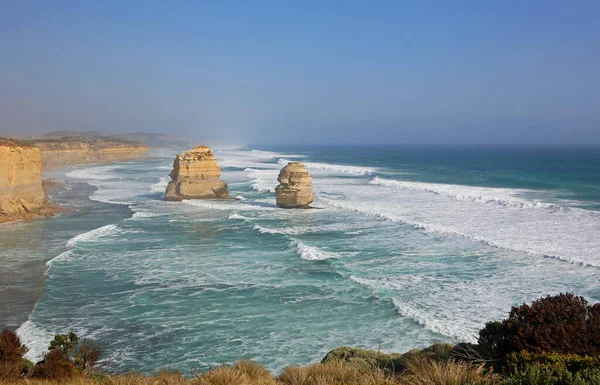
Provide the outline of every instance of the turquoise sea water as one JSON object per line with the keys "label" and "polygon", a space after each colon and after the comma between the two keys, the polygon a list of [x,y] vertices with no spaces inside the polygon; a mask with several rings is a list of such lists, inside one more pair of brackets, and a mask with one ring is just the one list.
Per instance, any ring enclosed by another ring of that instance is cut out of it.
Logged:
{"label": "turquoise sea water", "polygon": [[[260,361],[276,372],[288,364],[305,364],[319,359],[331,349],[344,345],[403,352],[439,341],[471,341],[486,321],[505,317],[511,306],[549,294],[571,290],[596,302],[600,301],[600,150],[592,148],[324,147],[217,150],[217,156],[232,196],[239,200],[166,202],[161,201],[175,152],[156,152],[145,161],[75,167],[49,172],[44,177],[62,180],[66,186],[52,198],[73,208],[73,212],[51,219],[0,226],[0,259],[9,272],[2,279],[1,321],[15,328],[30,348],[29,357],[40,358],[53,334],[71,330],[101,342],[112,371],[154,371],[158,368],[175,368],[187,372],[245,358]],[[313,210],[282,210],[273,205],[278,170],[289,160],[304,161],[312,175],[316,198]]]}

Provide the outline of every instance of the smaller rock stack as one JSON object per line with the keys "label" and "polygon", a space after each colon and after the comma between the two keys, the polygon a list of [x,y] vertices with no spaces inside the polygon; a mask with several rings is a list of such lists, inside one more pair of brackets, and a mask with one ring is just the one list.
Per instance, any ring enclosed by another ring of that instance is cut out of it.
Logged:
{"label": "smaller rock stack", "polygon": [[307,208],[314,199],[311,177],[304,164],[297,162],[290,162],[279,172],[278,180],[280,184],[275,188],[276,196],[276,203],[279,207],[286,208]]}
{"label": "smaller rock stack", "polygon": [[227,189],[227,183],[219,179],[221,175],[221,170],[217,162],[213,152],[208,146],[198,146],[189,151],[181,153],[175,158],[170,176],[172,180],[167,187],[165,195],[165,200],[170,201],[179,201],[185,199],[208,199],[225,198],[229,197]]}

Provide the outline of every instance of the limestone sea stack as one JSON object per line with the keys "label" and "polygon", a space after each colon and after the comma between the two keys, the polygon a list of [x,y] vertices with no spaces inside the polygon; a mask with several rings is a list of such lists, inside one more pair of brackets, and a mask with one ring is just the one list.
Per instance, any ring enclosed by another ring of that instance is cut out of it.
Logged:
{"label": "limestone sea stack", "polygon": [[227,189],[227,183],[219,179],[221,175],[221,170],[217,162],[213,152],[208,146],[198,146],[189,151],[181,153],[175,158],[173,165],[173,169],[170,175],[172,181],[169,182],[165,195],[165,200],[172,201],[179,201],[185,199],[208,199],[225,198],[229,197]]}
{"label": "limestone sea stack", "polygon": [[314,199],[311,177],[304,164],[297,162],[289,162],[280,172],[278,177],[279,185],[275,188],[276,196],[276,203],[279,207],[286,208],[307,208]]}

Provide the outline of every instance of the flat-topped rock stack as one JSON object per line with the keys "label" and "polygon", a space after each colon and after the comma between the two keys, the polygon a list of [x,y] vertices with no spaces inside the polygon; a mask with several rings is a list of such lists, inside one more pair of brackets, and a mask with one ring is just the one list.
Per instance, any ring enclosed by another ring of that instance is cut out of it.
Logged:
{"label": "flat-topped rock stack", "polygon": [[311,177],[304,164],[297,162],[289,162],[280,172],[278,177],[279,185],[275,188],[276,196],[276,203],[279,207],[286,208],[307,208],[314,199]]}
{"label": "flat-topped rock stack", "polygon": [[185,199],[207,199],[228,198],[227,183],[219,179],[221,175],[221,170],[217,162],[213,152],[208,146],[198,146],[189,151],[181,153],[175,158],[170,176],[172,180],[168,184],[165,195],[165,200],[172,201],[179,201]]}

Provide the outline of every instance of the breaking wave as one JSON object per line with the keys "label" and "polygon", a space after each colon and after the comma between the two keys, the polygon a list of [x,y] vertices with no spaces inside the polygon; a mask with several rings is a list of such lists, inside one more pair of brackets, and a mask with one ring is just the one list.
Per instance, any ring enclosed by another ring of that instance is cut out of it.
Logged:
{"label": "breaking wave", "polygon": [[477,339],[469,332],[460,327],[458,323],[452,321],[446,322],[435,318],[425,313],[415,309],[393,297],[392,301],[400,316],[411,319],[429,331],[452,338],[456,341],[475,343]]}
{"label": "breaking wave", "polygon": [[599,215],[599,213],[574,208],[564,207],[548,203],[528,200],[516,197],[516,195],[535,192],[532,190],[482,187],[460,185],[391,180],[374,177],[369,183],[373,185],[378,185],[395,188],[427,192],[457,200],[466,200],[481,203],[490,203],[504,206],[520,208],[539,208],[550,209],[556,211],[567,211],[576,210],[585,211],[593,215]]}
{"label": "breaking wave", "polygon": [[102,237],[114,234],[119,231],[119,226],[112,224],[110,224],[87,232],[76,236],[72,238],[67,241],[67,247],[71,248],[75,246],[79,242],[94,242],[98,241]]}
{"label": "breaking wave", "polygon": [[392,210],[371,204],[362,204],[358,202],[352,202],[341,200],[335,200],[323,197],[319,197],[321,201],[331,207],[338,209],[355,212],[374,217],[396,222],[400,222],[413,227],[417,229],[446,236],[458,236],[482,243],[492,247],[526,253],[527,254],[539,256],[586,267],[600,268],[600,264],[587,258],[573,253],[568,247],[561,249],[566,251],[564,255],[559,252],[544,251],[545,242],[542,246],[537,245],[528,247],[516,241],[510,242],[505,239],[501,239],[495,240],[446,226],[439,225],[428,223],[408,217],[402,213],[396,213]]}
{"label": "breaking wave", "polygon": [[293,241],[289,243],[290,248],[295,249],[296,254],[298,254],[302,259],[315,261],[316,260],[323,260],[339,258],[337,254],[321,250],[315,247],[306,245],[299,241]]}
{"label": "breaking wave", "polygon": [[[303,162],[309,171],[314,170],[320,170],[327,171],[339,174],[346,174],[356,176],[360,176],[373,175],[377,172],[374,169],[365,167],[342,165],[323,163],[317,163]],[[282,165],[286,165],[291,161],[283,158],[278,159],[278,164]]]}

